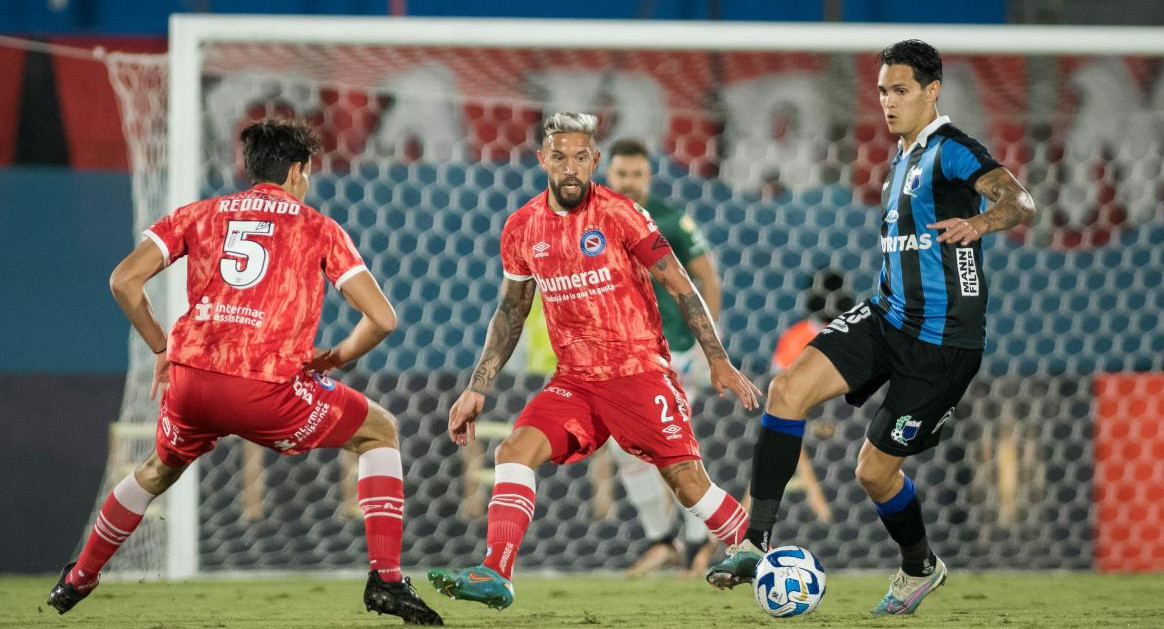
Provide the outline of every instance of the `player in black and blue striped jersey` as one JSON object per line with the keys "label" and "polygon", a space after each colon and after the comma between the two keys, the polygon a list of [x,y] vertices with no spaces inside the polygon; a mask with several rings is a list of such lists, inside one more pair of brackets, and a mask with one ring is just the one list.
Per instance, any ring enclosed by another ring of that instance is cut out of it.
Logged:
{"label": "player in black and blue striped jersey", "polygon": [[883,262],[877,294],[831,322],[787,371],[773,379],[753,456],[751,523],[744,542],[729,550],[729,557],[709,570],[707,580],[721,589],[752,580],[758,560],[766,550],[785,486],[795,471],[807,413],[818,404],[843,394],[851,404],[861,405],[888,381],[886,397],[871,423],[858,458],[857,475],[891,537],[901,548],[902,564],[874,614],[911,614],[926,596],[945,581],[948,569],[929,547],[915,483],[901,471],[905,458],[935,446],[982,360],[987,293],[981,238],[984,234],[1008,229],[1035,215],[1033,200],[1010,172],[996,162],[981,144],[955,127],[936,109],[941,90],[942,62],[936,49],[919,40],[906,40],[882,50],[877,86],[887,126],[900,142],[882,193],[881,247]]}

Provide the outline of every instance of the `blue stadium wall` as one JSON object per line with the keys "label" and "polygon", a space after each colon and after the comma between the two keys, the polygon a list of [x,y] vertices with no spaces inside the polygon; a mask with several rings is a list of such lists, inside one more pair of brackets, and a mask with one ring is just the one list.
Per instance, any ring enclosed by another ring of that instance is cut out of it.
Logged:
{"label": "blue stadium wall", "polygon": [[[711,19],[769,21],[824,21],[825,1],[805,2],[794,0],[722,0],[715,2],[696,0],[660,0],[636,2],[629,0],[593,0],[583,3],[547,3],[540,0],[511,0],[485,3],[462,0],[276,0],[216,0],[212,2],[181,0],[137,1],[132,11],[127,11],[125,1],[95,0],[65,3],[63,10],[53,10],[42,0],[16,0],[6,11],[6,18],[0,29],[8,32],[49,33],[165,34],[169,13],[210,11],[220,13],[382,15],[396,4],[404,15],[431,17],[531,17],[597,19]],[[947,23],[1002,23],[1006,21],[1006,0],[949,0],[940,4],[923,0],[844,0],[841,10],[843,22]],[[713,13],[712,5],[719,5],[719,15]]]}

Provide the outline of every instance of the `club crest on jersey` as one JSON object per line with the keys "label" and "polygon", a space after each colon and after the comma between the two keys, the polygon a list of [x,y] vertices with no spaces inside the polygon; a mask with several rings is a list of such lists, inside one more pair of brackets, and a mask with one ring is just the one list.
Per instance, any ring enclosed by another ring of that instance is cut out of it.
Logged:
{"label": "club crest on jersey", "polygon": [[336,389],[336,382],[330,377],[318,373],[314,373],[314,378],[318,384],[325,389],[330,391]]}
{"label": "club crest on jersey", "polygon": [[902,191],[909,196],[915,196],[917,190],[921,187],[922,179],[922,167],[918,165],[911,168],[905,179],[905,183]]}
{"label": "club crest on jersey", "polygon": [[590,229],[583,233],[580,242],[580,248],[582,253],[589,257],[594,257],[600,254],[605,250],[606,242],[604,234],[599,229]]}
{"label": "club crest on jersey", "polygon": [[912,439],[915,438],[922,424],[921,420],[913,420],[911,415],[903,415],[896,420],[895,426],[891,433],[890,437],[896,442],[904,446],[909,444]]}

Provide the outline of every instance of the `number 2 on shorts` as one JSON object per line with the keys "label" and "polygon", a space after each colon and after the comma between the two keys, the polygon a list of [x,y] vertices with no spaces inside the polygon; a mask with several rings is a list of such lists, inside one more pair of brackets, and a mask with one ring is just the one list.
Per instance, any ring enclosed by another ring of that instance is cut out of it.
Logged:
{"label": "number 2 on shorts", "polygon": [[662,395],[657,395],[654,399],[655,403],[661,406],[660,415],[660,421],[663,423],[674,421],[674,417],[669,412],[669,405],[666,397]]}

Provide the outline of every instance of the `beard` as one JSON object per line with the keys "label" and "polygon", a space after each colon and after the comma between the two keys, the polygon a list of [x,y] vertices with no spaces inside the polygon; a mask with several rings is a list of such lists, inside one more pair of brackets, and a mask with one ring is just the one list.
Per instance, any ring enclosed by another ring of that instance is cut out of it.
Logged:
{"label": "beard", "polygon": [[[584,184],[579,180],[575,178],[569,178],[557,183],[550,181],[549,186],[552,193],[560,206],[568,210],[574,209],[585,199],[589,189],[589,182]],[[568,184],[575,184],[579,185],[579,192],[575,195],[565,195],[562,191],[562,187]]]}

